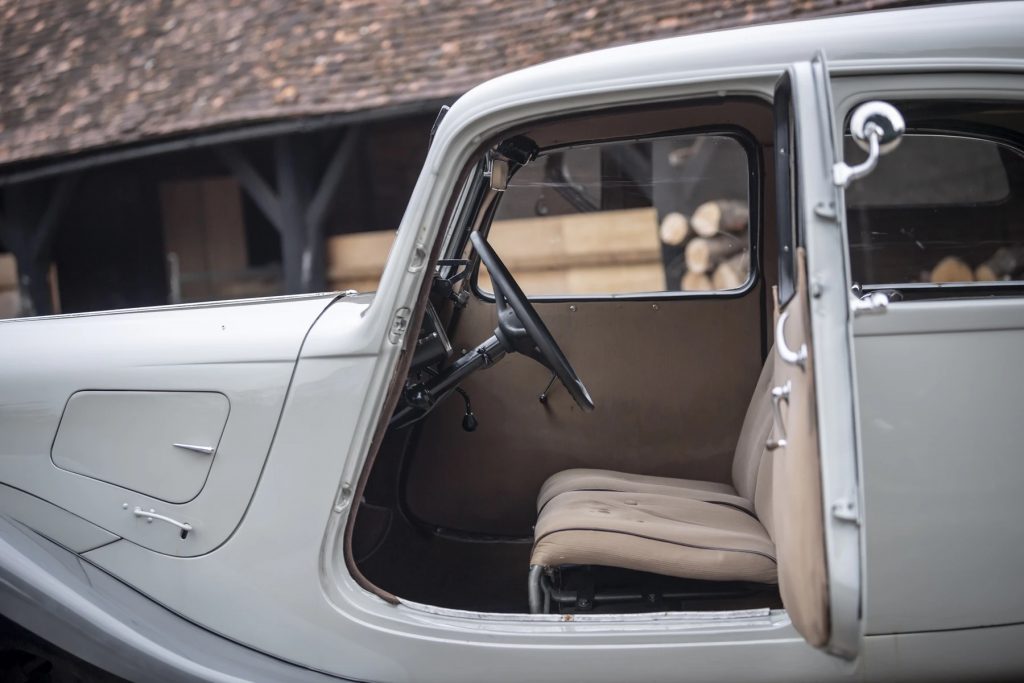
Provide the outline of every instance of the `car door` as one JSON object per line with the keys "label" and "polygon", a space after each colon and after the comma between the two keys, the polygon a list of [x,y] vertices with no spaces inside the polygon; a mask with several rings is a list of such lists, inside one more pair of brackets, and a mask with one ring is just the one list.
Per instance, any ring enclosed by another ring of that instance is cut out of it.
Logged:
{"label": "car door", "polygon": [[784,605],[797,629],[811,645],[848,658],[857,655],[860,642],[860,552],[854,406],[850,349],[848,270],[845,256],[842,193],[832,182],[832,170],[837,158],[828,73],[823,54],[810,61],[792,64],[776,89],[776,159],[780,236],[780,273],[776,301],[775,349],[778,355],[772,387],[775,423],[769,446],[773,451],[773,504],[780,587]]}

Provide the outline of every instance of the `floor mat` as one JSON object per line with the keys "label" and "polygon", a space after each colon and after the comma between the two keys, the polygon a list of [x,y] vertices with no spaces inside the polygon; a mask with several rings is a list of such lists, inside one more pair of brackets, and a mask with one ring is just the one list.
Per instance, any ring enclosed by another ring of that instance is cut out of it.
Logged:
{"label": "floor mat", "polygon": [[373,543],[366,556],[358,562],[363,575],[375,585],[404,599],[450,608],[483,611],[524,613],[528,611],[527,581],[531,543],[502,543],[462,541],[426,533],[397,518],[392,520],[383,539]]}

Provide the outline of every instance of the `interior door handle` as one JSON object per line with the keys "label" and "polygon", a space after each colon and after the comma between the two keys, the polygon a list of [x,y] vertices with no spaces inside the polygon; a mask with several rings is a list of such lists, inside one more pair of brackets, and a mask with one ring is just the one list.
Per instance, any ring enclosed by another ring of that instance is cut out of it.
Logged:
{"label": "interior door handle", "polygon": [[781,413],[780,403],[785,400],[788,404],[792,386],[791,381],[787,380],[782,386],[774,387],[771,391],[773,414],[773,429],[772,433],[777,434],[777,438],[772,438],[771,433],[766,443],[766,447],[769,451],[773,451],[779,448],[785,448],[787,445],[787,439],[784,425]]}
{"label": "interior door handle", "polygon": [[789,310],[781,314],[777,323],[775,331],[775,343],[778,355],[785,362],[789,364],[799,366],[801,370],[805,369],[807,357],[807,347],[805,343],[802,343],[797,351],[792,351],[788,346],[785,340],[785,324],[789,316]]}

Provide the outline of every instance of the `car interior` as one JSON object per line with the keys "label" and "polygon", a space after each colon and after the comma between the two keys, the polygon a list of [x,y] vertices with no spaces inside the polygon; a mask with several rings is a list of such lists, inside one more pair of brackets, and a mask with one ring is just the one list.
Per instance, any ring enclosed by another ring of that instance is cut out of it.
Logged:
{"label": "car interior", "polygon": [[[787,375],[775,358],[795,356],[793,340],[810,325],[798,301],[807,293],[804,259],[791,219],[792,131],[778,122],[789,110],[777,92],[775,104],[756,98],[732,97],[616,109],[531,122],[483,144],[452,204],[435,277],[424,285],[422,324],[393,384],[388,419],[363,473],[347,532],[346,555],[354,577],[385,598],[478,612],[563,614],[704,611],[793,607],[816,601],[814,613],[827,616],[820,483],[808,354],[796,361],[804,377]],[[997,249],[1019,253],[1024,226],[994,228],[985,246],[947,239],[974,208],[996,216],[1021,199],[999,195],[996,177],[991,204],[964,201],[949,225],[935,224],[935,199],[920,193],[920,204],[895,208],[866,184],[848,194],[853,288],[882,289],[898,299],[935,294],[931,272],[946,255],[967,261],[975,273]],[[947,133],[968,119],[994,127],[1020,115],[989,106],[954,112],[903,102],[919,163],[950,152]],[[974,149],[979,169],[995,159],[1014,188],[1024,167],[1019,149]],[[785,433],[778,427],[780,403],[789,404]],[[812,642],[824,642],[828,625],[816,623]],[[786,559],[802,573],[786,580]],[[789,441],[785,465],[773,457]],[[802,405],[791,400],[789,389],[808,397]],[[780,285],[798,296],[778,297]]]}

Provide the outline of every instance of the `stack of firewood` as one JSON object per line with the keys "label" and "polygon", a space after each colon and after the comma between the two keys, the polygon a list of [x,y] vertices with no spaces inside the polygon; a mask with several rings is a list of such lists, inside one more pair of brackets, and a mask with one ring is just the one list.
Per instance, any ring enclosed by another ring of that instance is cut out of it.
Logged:
{"label": "stack of firewood", "polygon": [[706,291],[736,289],[747,281],[749,273],[748,228],[749,214],[746,202],[727,199],[708,201],[698,206],[689,219],[681,213],[673,212],[663,216],[658,234],[665,245],[682,249],[685,266],[679,287],[685,291]]}
{"label": "stack of firewood", "polygon": [[1020,279],[1024,274],[1024,245],[998,248],[989,258],[973,268],[962,258],[955,256],[945,256],[929,271],[922,273],[921,280],[925,282],[938,283],[969,282],[990,282]]}

